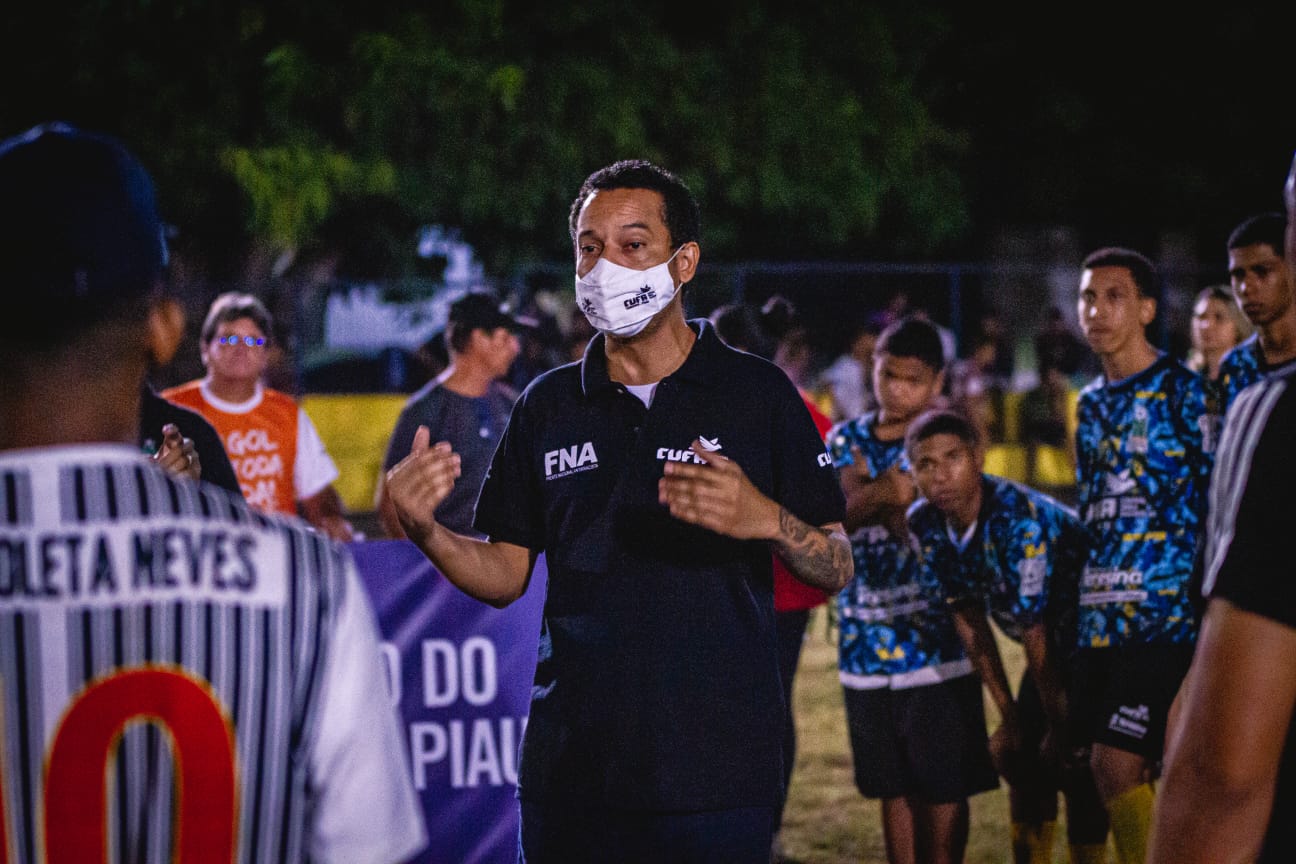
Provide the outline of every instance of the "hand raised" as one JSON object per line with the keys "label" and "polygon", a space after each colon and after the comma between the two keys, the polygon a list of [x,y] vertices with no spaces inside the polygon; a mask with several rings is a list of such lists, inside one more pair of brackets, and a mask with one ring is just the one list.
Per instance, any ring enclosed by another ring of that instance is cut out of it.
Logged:
{"label": "hand raised", "polygon": [[461,470],[459,454],[454,453],[449,443],[443,441],[430,446],[430,432],[426,426],[420,426],[416,432],[409,455],[387,472],[385,479],[386,489],[402,526],[408,536],[417,541],[433,527],[435,510],[453,489]]}
{"label": "hand raised", "polygon": [[169,474],[184,477],[196,481],[201,477],[201,464],[193,440],[182,436],[175,424],[167,424],[162,428],[163,440],[157,451],[152,457],[155,463]]}
{"label": "hand raised", "polygon": [[839,480],[845,488],[849,489],[853,486],[863,485],[871,482],[875,479],[865,457],[857,444],[851,444],[850,451],[852,459],[850,463],[839,466]]}
{"label": "hand raised", "polygon": [[720,534],[740,539],[771,539],[778,533],[779,507],[753,485],[737,463],[717,452],[704,449],[698,439],[690,447],[703,464],[669,461],[665,464],[664,475],[659,481],[659,502],[668,507],[672,516],[685,522],[707,528]]}

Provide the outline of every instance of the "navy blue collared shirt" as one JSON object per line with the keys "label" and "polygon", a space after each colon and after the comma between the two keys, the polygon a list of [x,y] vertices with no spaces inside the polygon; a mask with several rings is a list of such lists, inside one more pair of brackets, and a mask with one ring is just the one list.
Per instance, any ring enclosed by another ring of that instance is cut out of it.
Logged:
{"label": "navy blue collared shirt", "polygon": [[775,805],[781,794],[782,693],[777,672],[770,543],[732,539],[674,519],[657,500],[664,462],[694,458],[689,445],[695,440],[737,462],[757,489],[812,526],[842,521],[845,503],[831,462],[800,396],[782,371],[762,359],[725,347],[707,321],[693,321],[698,337],[681,367],[658,384],[650,408],[609,377],[602,335],[593,338],[583,360],[542,375],[519,398],[478,500],[475,526],[492,538],[546,553],[549,577],[531,711],[520,764],[519,795],[529,800],[586,802],[634,810],[698,810]]}

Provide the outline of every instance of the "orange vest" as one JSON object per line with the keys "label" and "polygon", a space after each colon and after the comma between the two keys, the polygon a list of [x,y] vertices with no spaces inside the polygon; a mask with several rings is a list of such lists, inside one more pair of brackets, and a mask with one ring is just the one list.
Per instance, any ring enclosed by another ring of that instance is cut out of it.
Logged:
{"label": "orange vest", "polygon": [[245,413],[229,413],[216,408],[203,397],[200,381],[193,381],[165,391],[160,395],[173,402],[196,411],[209,421],[219,434],[239,481],[244,496],[250,506],[265,513],[297,514],[294,475],[296,459],[299,407],[290,395],[262,387],[262,401],[253,409]]}

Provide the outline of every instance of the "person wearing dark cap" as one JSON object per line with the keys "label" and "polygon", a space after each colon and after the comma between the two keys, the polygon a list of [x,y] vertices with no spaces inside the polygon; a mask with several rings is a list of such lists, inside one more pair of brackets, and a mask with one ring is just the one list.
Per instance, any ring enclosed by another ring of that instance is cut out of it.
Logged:
{"label": "person wearing dark cap", "polygon": [[249,505],[262,512],[302,516],[308,523],[337,541],[351,541],[353,532],[333,483],[340,474],[309,417],[290,395],[264,386],[272,322],[267,308],[253,295],[232,292],[220,295],[212,304],[201,328],[200,343],[208,376],[164,391],[162,397],[202,414],[219,432]]}
{"label": "person wearing dark cap", "polygon": [[510,314],[493,294],[473,290],[451,303],[445,336],[450,362],[441,374],[413,395],[403,408],[388,443],[376,494],[380,523],[388,536],[400,538],[405,536],[385,485],[385,473],[408,454],[419,426],[426,426],[433,441],[446,441],[460,457],[461,473],[452,492],[436,508],[436,519],[455,532],[471,534],[476,499],[517,394],[502,381],[520,350],[518,331],[530,322]]}
{"label": "person wearing dark cap", "polygon": [[777,551],[796,578],[827,591],[837,591],[851,576],[849,544],[841,525],[844,501],[821,440],[793,384],[777,366],[725,346],[708,322],[685,319],[682,288],[694,278],[700,258],[700,216],[696,200],[681,179],[653,164],[633,159],[611,165],[587,177],[569,211],[578,306],[597,331],[581,360],[540,375],[518,398],[480,494],[473,522],[488,542],[453,532],[433,518],[436,508],[457,483],[462,461],[447,443],[434,444],[420,427],[408,455],[387,474],[387,488],[406,533],[453,584],[476,599],[503,607],[526,592],[538,554],[546,555],[548,578],[532,701],[520,757],[521,851],[528,864],[663,861],[768,864],[782,786],[782,693],[778,676],[771,551]]}
{"label": "person wearing dark cap", "polygon": [[164,252],[151,180],[133,156],[113,140],[54,124],[0,143],[0,289],[8,302],[0,324],[0,587],[0,859],[23,861],[406,861],[426,842],[395,713],[391,706],[374,617],[349,554],[298,523],[257,514],[225,490],[174,477],[142,454],[138,446],[141,384],[159,349],[158,295]]}

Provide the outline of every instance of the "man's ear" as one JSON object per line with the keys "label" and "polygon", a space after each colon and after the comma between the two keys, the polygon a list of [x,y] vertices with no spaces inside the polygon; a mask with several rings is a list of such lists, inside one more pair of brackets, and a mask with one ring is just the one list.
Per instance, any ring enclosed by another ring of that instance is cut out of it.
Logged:
{"label": "man's ear", "polygon": [[677,278],[681,285],[691,281],[695,274],[700,260],[700,248],[697,242],[691,241],[682,245],[676,254],[671,266]]}
{"label": "man's ear", "polygon": [[1145,327],[1151,324],[1156,315],[1157,305],[1156,299],[1151,297],[1141,297],[1139,304],[1139,319],[1141,324]]}
{"label": "man's ear", "polygon": [[183,308],[174,299],[164,298],[155,302],[150,309],[148,317],[148,347],[152,362],[158,366],[165,366],[173,359],[183,339],[185,324],[185,314]]}

